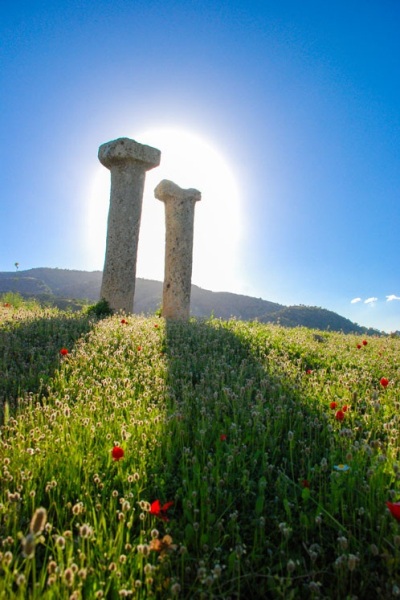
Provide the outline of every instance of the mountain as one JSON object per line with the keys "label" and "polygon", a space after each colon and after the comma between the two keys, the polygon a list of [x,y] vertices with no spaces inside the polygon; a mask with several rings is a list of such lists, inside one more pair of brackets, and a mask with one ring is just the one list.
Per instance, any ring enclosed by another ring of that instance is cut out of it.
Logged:
{"label": "mountain", "polygon": [[[232,317],[242,320],[256,320],[263,322],[279,323],[287,327],[303,326],[323,330],[341,331],[345,333],[380,334],[377,330],[362,327],[341,316],[334,312],[318,307],[303,306],[286,306],[276,303],[243,295],[226,292],[214,292],[192,285],[191,302],[191,315],[198,317],[207,317],[211,315],[225,319]],[[26,271],[8,272],[0,272],[0,294],[11,292],[19,293],[23,297],[35,298],[41,302],[55,305],[61,308],[79,309],[83,303],[98,302],[100,294],[102,271],[89,272],[85,271],[47,268],[35,268]],[[162,298],[162,282],[137,277],[135,295],[135,313],[153,314],[160,307]]]}

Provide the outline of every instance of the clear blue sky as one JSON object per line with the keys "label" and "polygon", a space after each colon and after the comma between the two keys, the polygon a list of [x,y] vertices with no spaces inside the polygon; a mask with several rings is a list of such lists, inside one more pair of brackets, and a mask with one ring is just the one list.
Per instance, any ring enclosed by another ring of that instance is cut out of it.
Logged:
{"label": "clear blue sky", "polygon": [[[91,270],[102,268],[104,257],[90,258],[85,241],[85,204],[93,171],[99,168],[97,153],[99,144],[123,136],[134,137],[151,128],[173,127],[200,135],[218,149],[234,174],[239,188],[243,232],[237,244],[233,268],[235,276],[228,291],[245,293],[284,304],[307,304],[331,309],[361,324],[391,331],[400,328],[400,2],[396,0],[303,0],[136,1],[132,0],[18,0],[0,3],[0,131],[0,271],[13,271],[16,261],[22,270],[41,266]],[[218,290],[206,277],[196,282],[196,267],[192,283]],[[224,224],[221,211],[215,215],[222,233]],[[209,274],[218,269],[224,268],[210,260]],[[229,212],[229,198],[223,199]]]}

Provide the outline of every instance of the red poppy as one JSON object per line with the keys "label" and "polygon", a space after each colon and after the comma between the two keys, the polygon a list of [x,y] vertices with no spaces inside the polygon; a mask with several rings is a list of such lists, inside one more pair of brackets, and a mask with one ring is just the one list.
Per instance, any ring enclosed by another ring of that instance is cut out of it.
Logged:
{"label": "red poppy", "polygon": [[62,348],[60,351],[60,353],[63,357],[64,356],[68,355],[68,350],[66,348]]}
{"label": "red poppy", "polygon": [[343,410],[338,410],[335,415],[336,420],[341,421],[343,421],[345,417]]}
{"label": "red poppy", "polygon": [[121,319],[121,324],[127,324],[127,321],[125,319]]}
{"label": "red poppy", "polygon": [[329,406],[330,406],[331,409],[336,409],[337,407],[337,402],[333,401],[332,401]]}
{"label": "red poppy", "polygon": [[303,479],[301,482],[302,487],[305,488],[310,488],[310,483],[307,479]]}
{"label": "red poppy", "polygon": [[118,446],[114,446],[111,452],[112,456],[112,457],[114,461],[118,461],[123,458],[124,454],[124,450],[120,447]]}
{"label": "red poppy", "polygon": [[221,434],[220,437],[220,441],[226,441],[227,439],[227,435],[225,434]]}
{"label": "red poppy", "polygon": [[158,324],[154,324],[154,327],[157,328],[160,326]]}
{"label": "red poppy", "polygon": [[389,382],[388,378],[382,377],[380,381],[380,384],[384,387],[386,388],[388,386]]}
{"label": "red poppy", "polygon": [[149,512],[153,515],[160,518],[165,521],[169,521],[169,520],[166,514],[167,510],[175,503],[171,501],[166,503],[162,506],[159,500],[155,500],[155,501],[151,503],[150,511]]}
{"label": "red poppy", "polygon": [[386,502],[386,504],[389,510],[394,517],[400,522],[400,502],[390,503],[392,502]]}
{"label": "red poppy", "polygon": [[367,340],[363,340],[362,344],[365,346],[368,344]]}
{"label": "red poppy", "polygon": [[4,307],[8,308],[12,305],[11,304],[7,302],[3,304]]}
{"label": "red poppy", "polygon": [[357,348],[360,349],[361,349],[362,345],[361,347],[361,344],[357,344]]}
{"label": "red poppy", "polygon": [[142,346],[138,346],[137,349],[137,351],[141,351],[142,350]]}
{"label": "red poppy", "polygon": [[306,372],[306,374],[311,374],[312,372],[312,370],[311,369],[307,369]]}
{"label": "red poppy", "polygon": [[349,407],[347,406],[349,405],[343,405],[342,407],[342,411],[345,412],[347,411]]}

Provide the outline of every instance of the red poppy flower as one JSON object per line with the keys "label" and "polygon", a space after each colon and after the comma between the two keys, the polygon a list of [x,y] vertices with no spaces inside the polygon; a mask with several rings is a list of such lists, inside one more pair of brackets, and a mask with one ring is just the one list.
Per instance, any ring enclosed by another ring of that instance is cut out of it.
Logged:
{"label": "red poppy flower", "polygon": [[68,350],[66,348],[62,348],[60,351],[60,353],[63,357],[64,356],[68,355]]}
{"label": "red poppy flower", "polygon": [[301,482],[302,487],[305,488],[310,488],[310,484],[308,480],[307,479],[303,479]]}
{"label": "red poppy flower", "polygon": [[367,340],[363,340],[362,344],[365,346],[368,344]]}
{"label": "red poppy flower", "polygon": [[142,350],[142,346],[138,346],[137,349],[137,351],[141,351]]}
{"label": "red poppy flower", "polygon": [[386,504],[389,510],[394,517],[400,522],[400,502],[390,503],[392,502],[386,502]]}
{"label": "red poppy flower", "polygon": [[160,326],[158,324],[154,324],[154,327],[157,328]]}
{"label": "red poppy flower", "polygon": [[345,417],[343,410],[338,410],[335,415],[336,420],[341,421],[343,421]]}
{"label": "red poppy flower", "polygon": [[227,439],[227,435],[225,434],[221,434],[220,437],[220,441],[226,441]]}
{"label": "red poppy flower", "polygon": [[166,503],[162,506],[159,500],[155,500],[151,505],[149,513],[153,515],[160,518],[165,521],[169,521],[169,520],[166,514],[167,510],[175,503],[171,501]]}
{"label": "red poppy flower", "polygon": [[361,349],[362,345],[361,347],[361,344],[357,344],[357,348],[360,349]]}
{"label": "red poppy flower", "polygon": [[127,321],[125,319],[121,319],[121,324],[127,324]]}
{"label": "red poppy flower", "polygon": [[388,386],[389,382],[388,378],[382,377],[380,381],[380,384],[384,387],[386,388]]}
{"label": "red poppy flower", "polygon": [[343,407],[342,405],[342,410],[343,412],[347,412],[348,408],[349,408],[348,405],[344,405]]}
{"label": "red poppy flower", "polygon": [[329,406],[330,406],[331,409],[336,409],[337,407],[337,402],[333,401],[332,401]]}
{"label": "red poppy flower", "polygon": [[123,458],[124,454],[124,451],[121,447],[117,446],[113,447],[113,448],[111,452],[113,460],[118,461]]}
{"label": "red poppy flower", "polygon": [[312,372],[312,370],[311,369],[307,369],[306,372],[306,374],[311,374]]}
{"label": "red poppy flower", "polygon": [[4,307],[8,308],[12,305],[11,304],[7,302],[3,304]]}

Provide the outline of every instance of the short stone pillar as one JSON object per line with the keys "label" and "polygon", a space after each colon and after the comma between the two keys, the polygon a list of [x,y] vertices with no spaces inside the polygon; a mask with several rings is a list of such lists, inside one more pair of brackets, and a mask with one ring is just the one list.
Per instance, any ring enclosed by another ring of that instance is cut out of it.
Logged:
{"label": "short stone pillar", "polygon": [[165,318],[175,320],[185,320],[189,318],[190,310],[190,303],[193,247],[194,212],[195,202],[201,200],[201,193],[195,189],[182,189],[172,181],[162,180],[154,190],[155,197],[165,203],[166,226],[165,271],[163,289],[162,314]]}
{"label": "short stone pillar", "polygon": [[98,155],[99,160],[111,173],[111,186],[105,259],[100,297],[106,299],[113,310],[121,310],[130,314],[133,310],[136,272],[137,253],[145,177],[146,172],[160,164],[161,152],[157,149],[137,142],[128,138],[122,138],[100,145]]}

